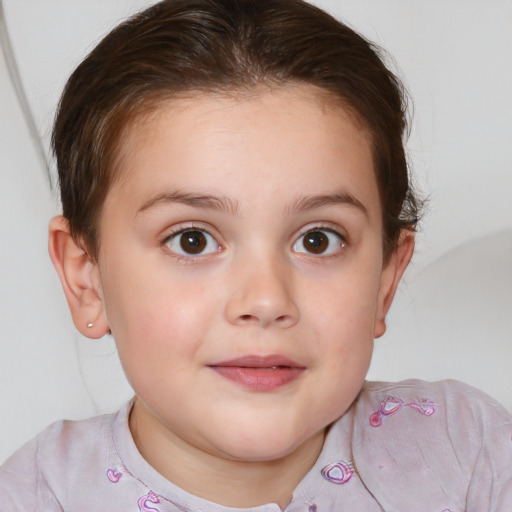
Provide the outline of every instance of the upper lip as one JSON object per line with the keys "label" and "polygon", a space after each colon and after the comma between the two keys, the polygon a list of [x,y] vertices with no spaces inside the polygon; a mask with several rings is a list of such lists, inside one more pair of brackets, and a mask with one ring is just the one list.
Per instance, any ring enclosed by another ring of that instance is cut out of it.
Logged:
{"label": "upper lip", "polygon": [[214,363],[209,365],[212,367],[235,367],[258,368],[288,367],[299,368],[305,368],[304,366],[291,359],[281,355],[269,355],[265,356],[249,355],[233,359]]}

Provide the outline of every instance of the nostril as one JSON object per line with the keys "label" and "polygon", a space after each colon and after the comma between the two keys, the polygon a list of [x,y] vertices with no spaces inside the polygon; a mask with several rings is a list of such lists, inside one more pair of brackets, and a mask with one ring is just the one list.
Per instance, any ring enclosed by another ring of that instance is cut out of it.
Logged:
{"label": "nostril", "polygon": [[[248,324],[253,322],[267,324],[267,320],[256,315],[247,314],[243,314],[238,317],[238,321],[243,324]],[[281,315],[272,320],[277,324],[283,325],[288,323],[293,318],[289,315]]]}

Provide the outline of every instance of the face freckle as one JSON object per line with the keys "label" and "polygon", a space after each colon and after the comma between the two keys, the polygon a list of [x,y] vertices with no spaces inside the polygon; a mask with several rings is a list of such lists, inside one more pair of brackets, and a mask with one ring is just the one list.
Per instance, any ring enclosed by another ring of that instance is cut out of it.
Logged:
{"label": "face freckle", "polygon": [[177,457],[183,444],[215,456],[238,460],[270,460],[285,456],[314,439],[349,407],[362,385],[371,357],[376,319],[381,315],[383,278],[381,214],[368,137],[340,107],[326,108],[309,86],[291,86],[237,98],[206,94],[163,104],[160,112],[132,129],[124,142],[131,158],[120,155],[123,179],[113,184],[102,211],[100,251],[98,261],[105,309],[125,371],[138,397],[131,421],[140,450],[151,461],[160,442]]}

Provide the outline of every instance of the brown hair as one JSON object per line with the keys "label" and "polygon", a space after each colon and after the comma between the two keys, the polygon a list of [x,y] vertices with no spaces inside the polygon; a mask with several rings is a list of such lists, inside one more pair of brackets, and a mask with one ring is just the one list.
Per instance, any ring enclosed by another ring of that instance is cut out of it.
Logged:
{"label": "brown hair", "polygon": [[383,212],[384,254],[389,255],[395,246],[402,229],[414,230],[418,219],[418,202],[412,193],[402,139],[406,126],[405,96],[400,82],[386,67],[379,56],[379,50],[351,29],[323,11],[301,0],[165,0],[120,24],[102,40],[72,74],[62,96],[56,118],[52,141],[58,169],[63,211],[75,239],[80,240],[91,256],[96,258],[98,247],[98,223],[103,203],[114,177],[113,166],[123,130],[135,118],[162,101],[180,93],[197,91],[218,92],[253,88],[262,84],[308,83],[327,91],[357,114],[371,134],[376,176],[379,187]]}

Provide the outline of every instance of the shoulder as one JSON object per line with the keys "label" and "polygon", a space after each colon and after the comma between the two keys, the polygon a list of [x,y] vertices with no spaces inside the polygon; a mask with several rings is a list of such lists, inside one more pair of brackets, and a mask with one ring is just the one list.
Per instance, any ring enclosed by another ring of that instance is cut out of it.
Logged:
{"label": "shoulder", "polygon": [[359,470],[375,493],[382,497],[394,487],[393,503],[387,504],[401,510],[410,498],[427,500],[431,505],[435,502],[450,510],[499,510],[490,505],[499,502],[512,508],[512,417],[500,404],[479,390],[457,381],[449,380],[431,383],[418,380],[408,380],[396,383],[367,382],[354,406],[354,453],[360,464]]}
{"label": "shoulder", "polygon": [[394,383],[378,382],[366,382],[359,398],[359,404],[365,408],[378,406],[370,424],[374,426],[379,426],[385,417],[395,415],[403,409],[417,412],[423,416],[442,417],[458,425],[463,425],[466,430],[471,424],[476,428],[485,429],[495,427],[497,421],[509,422],[511,417],[501,404],[476,388],[455,380],[444,380],[436,382],[430,382],[414,379],[410,379]]}
{"label": "shoulder", "polygon": [[453,380],[445,380],[434,383],[411,379],[395,383],[373,382],[366,382],[355,406],[357,418],[357,423],[361,425],[360,432],[366,432],[366,436],[377,436],[380,442],[402,442],[413,437],[416,442],[425,441],[432,449],[437,446],[441,449],[453,451],[461,461],[467,458],[468,464],[472,465],[476,456],[486,442],[488,437],[495,434],[497,430],[511,428],[512,418],[502,405],[481,391],[461,382]]}
{"label": "shoulder", "polygon": [[0,500],[4,506],[13,511],[38,510],[52,511],[61,509],[55,497],[63,483],[62,475],[66,475],[66,479],[75,474],[79,475],[79,467],[87,467],[88,459],[99,457],[105,445],[101,441],[110,437],[111,426],[115,415],[104,415],[85,420],[75,421],[64,420],[53,423],[32,440],[27,443],[11,456],[0,468]]}

